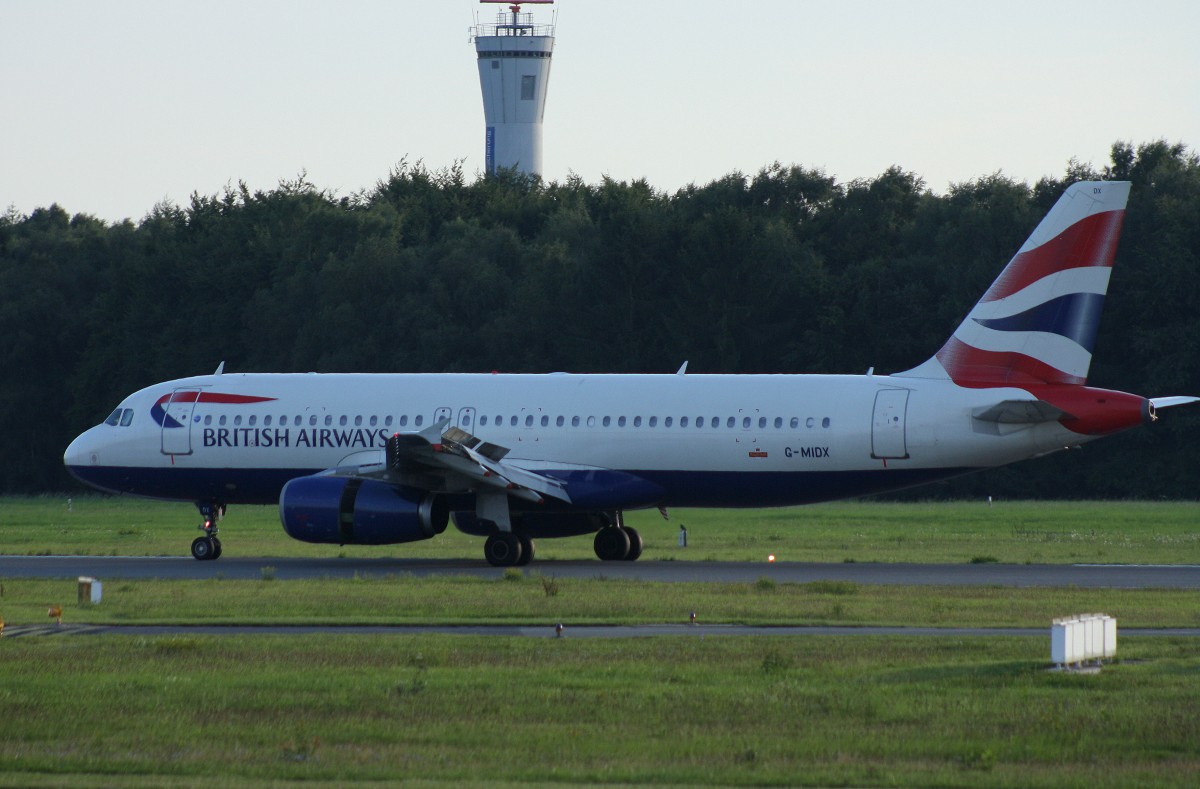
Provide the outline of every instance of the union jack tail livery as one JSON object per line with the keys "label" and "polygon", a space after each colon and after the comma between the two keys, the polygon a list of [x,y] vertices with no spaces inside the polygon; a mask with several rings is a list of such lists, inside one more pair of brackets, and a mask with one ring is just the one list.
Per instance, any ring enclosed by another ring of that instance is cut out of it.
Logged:
{"label": "union jack tail livery", "polygon": [[1078,385],[1085,384],[1130,187],[1128,182],[1078,182],[1069,187],[935,357],[901,376],[950,379],[960,386],[975,388],[1055,384]]}

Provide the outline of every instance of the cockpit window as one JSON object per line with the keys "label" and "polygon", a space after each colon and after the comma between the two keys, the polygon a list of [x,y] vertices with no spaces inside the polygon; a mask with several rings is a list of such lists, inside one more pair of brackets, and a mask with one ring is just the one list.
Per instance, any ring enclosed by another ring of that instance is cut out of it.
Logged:
{"label": "cockpit window", "polygon": [[112,426],[117,426],[122,415],[123,409],[117,408],[104,422],[104,424]]}
{"label": "cockpit window", "polygon": [[120,426],[129,426],[133,420],[134,414],[133,409],[125,409],[120,419]]}

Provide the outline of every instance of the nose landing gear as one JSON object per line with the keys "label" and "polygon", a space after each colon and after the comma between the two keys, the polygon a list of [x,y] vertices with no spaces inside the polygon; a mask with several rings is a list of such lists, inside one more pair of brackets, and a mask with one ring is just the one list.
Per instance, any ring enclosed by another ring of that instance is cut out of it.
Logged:
{"label": "nose landing gear", "polygon": [[202,561],[220,558],[222,551],[221,541],[216,536],[219,530],[217,525],[224,515],[227,507],[223,504],[213,502],[197,502],[197,506],[204,521],[197,528],[205,533],[201,536],[196,538],[191,545],[191,552],[194,559]]}

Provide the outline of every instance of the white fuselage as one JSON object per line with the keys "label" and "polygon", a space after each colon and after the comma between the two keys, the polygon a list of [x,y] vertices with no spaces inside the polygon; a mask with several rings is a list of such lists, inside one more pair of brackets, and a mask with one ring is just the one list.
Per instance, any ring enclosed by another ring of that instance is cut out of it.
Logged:
{"label": "white fuselage", "polygon": [[[274,502],[286,480],[332,468],[382,462],[384,442],[394,433],[416,432],[443,421],[510,450],[505,460],[530,471],[567,477],[584,487],[607,472],[626,472],[652,484],[628,501],[588,498],[594,506],[620,508],[654,506],[772,506],[807,503],[906,487],[976,469],[997,466],[1090,440],[1054,421],[983,429],[972,414],[1001,400],[1033,399],[1018,388],[971,389],[943,380],[873,376],[773,375],[226,374],[181,379],[146,388],[126,398],[113,421],[90,429],[73,442],[64,456],[69,469],[83,480],[106,490],[152,497],[239,502]],[[176,391],[202,392],[182,404],[170,401]]]}

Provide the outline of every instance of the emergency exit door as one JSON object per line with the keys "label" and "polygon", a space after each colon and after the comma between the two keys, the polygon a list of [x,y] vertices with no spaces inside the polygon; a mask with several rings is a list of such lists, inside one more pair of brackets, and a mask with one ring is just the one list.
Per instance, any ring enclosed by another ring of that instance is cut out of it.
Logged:
{"label": "emergency exit door", "polygon": [[872,426],[872,457],[883,459],[900,459],[909,457],[906,445],[906,413],[909,391],[905,389],[884,389],[877,393],[874,406]]}

